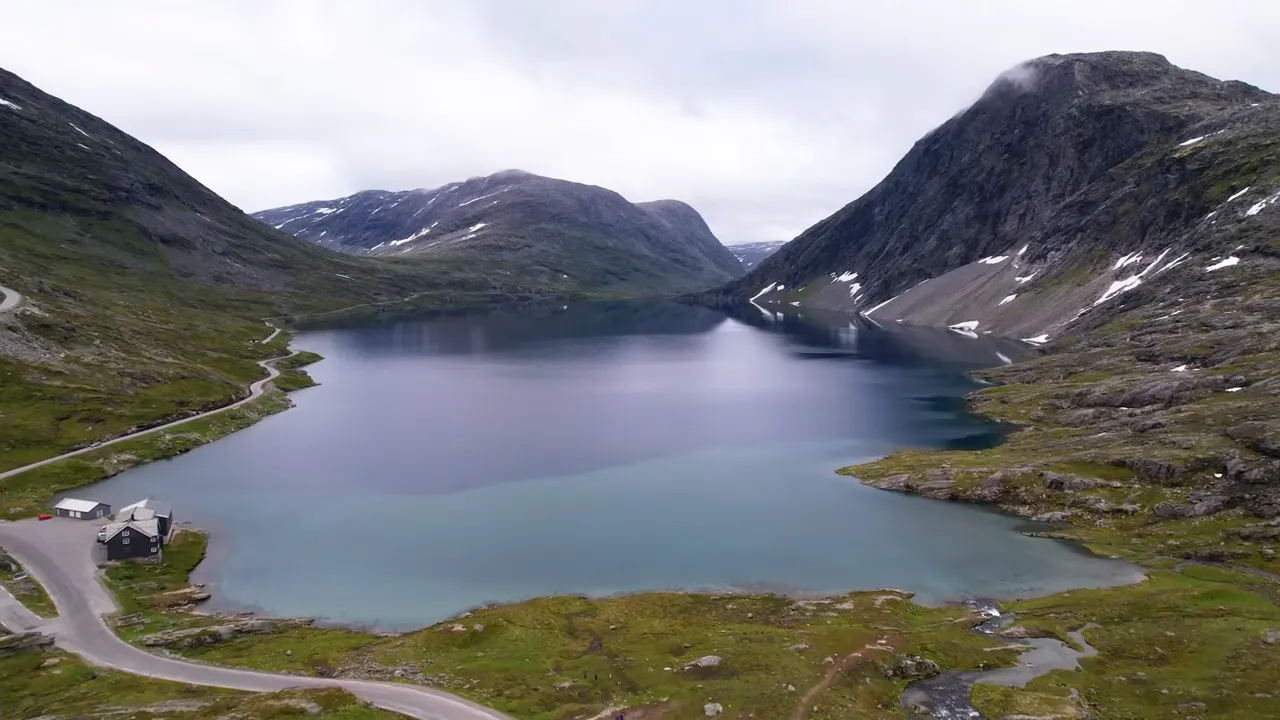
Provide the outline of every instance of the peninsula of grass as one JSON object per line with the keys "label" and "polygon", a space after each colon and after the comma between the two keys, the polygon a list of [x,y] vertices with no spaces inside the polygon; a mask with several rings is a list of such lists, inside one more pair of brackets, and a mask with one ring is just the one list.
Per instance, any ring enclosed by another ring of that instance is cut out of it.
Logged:
{"label": "peninsula of grass", "polygon": [[0,481],[0,517],[11,519],[33,515],[45,508],[54,495],[101,481],[140,464],[179,455],[254,424],[261,418],[290,408],[292,404],[284,392],[273,390],[246,404],[234,409],[119,443],[27,471]]}
{"label": "peninsula of grass", "polygon": [[30,611],[43,618],[51,618],[57,615],[56,607],[38,580],[25,572],[21,565],[0,550],[1,559],[0,568],[0,585]]}
{"label": "peninsula of grass", "polygon": [[302,351],[277,361],[273,364],[281,373],[273,382],[276,388],[283,392],[290,392],[318,385],[309,375],[299,369],[323,360],[322,356],[316,353],[308,351]]}

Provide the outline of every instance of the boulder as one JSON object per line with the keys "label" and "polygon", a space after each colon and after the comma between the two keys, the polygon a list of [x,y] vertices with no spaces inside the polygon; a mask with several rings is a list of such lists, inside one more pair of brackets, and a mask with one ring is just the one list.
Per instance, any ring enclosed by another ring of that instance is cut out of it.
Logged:
{"label": "boulder", "polygon": [[1095,496],[1075,496],[1068,502],[1071,506],[1085,509],[1095,513],[1106,514],[1121,514],[1132,515],[1141,512],[1142,508],[1137,505],[1129,503],[1114,505],[1103,498]]}
{"label": "boulder", "polygon": [[211,597],[210,593],[196,587],[189,587],[178,590],[147,596],[146,601],[152,606],[158,608],[172,608],[190,605],[207,600]]}
{"label": "boulder", "polygon": [[874,487],[885,490],[904,492],[909,490],[910,475],[906,474],[897,474],[871,483]]}
{"label": "boulder", "polygon": [[265,619],[251,618],[235,622],[196,628],[165,631],[144,636],[140,639],[144,645],[152,647],[165,646],[189,649],[220,643],[243,635],[267,633],[298,626],[309,625],[311,621],[290,619]]}
{"label": "boulder", "polygon": [[948,478],[923,482],[916,486],[915,492],[924,497],[935,499],[946,500],[954,498],[954,480]]}
{"label": "boulder", "polygon": [[983,480],[967,494],[967,498],[973,501],[991,503],[998,501],[1003,495],[1006,480],[1008,476],[1004,470],[995,473]]}
{"label": "boulder", "polygon": [[31,651],[44,651],[54,646],[54,638],[37,632],[0,636],[0,657]]}
{"label": "boulder", "polygon": [[1031,518],[1033,521],[1047,523],[1063,523],[1068,521],[1072,513],[1061,511],[1052,511],[1037,515]]}
{"label": "boulder", "polygon": [[717,667],[721,664],[722,660],[719,656],[712,655],[708,655],[699,658],[685,665],[685,669],[702,668],[712,668]]}
{"label": "boulder", "polygon": [[893,654],[891,662],[882,666],[882,672],[885,677],[892,679],[897,678],[909,680],[917,680],[935,677],[940,673],[940,669],[936,662],[919,656]]}
{"label": "boulder", "polygon": [[1280,424],[1275,421],[1270,422],[1249,422],[1238,424],[1226,430],[1226,434],[1234,441],[1258,453],[1280,459]]}
{"label": "boulder", "polygon": [[1165,519],[1173,519],[1202,517],[1216,513],[1226,509],[1232,505],[1232,499],[1225,496],[1207,496],[1185,505],[1166,501],[1159,503],[1153,508],[1152,512],[1155,517]]}
{"label": "boulder", "polygon": [[714,717],[723,713],[723,706],[719,703],[709,703],[704,706],[704,714],[708,717]]}
{"label": "boulder", "polygon": [[1227,528],[1222,531],[1223,537],[1229,539],[1238,539],[1247,541],[1280,539],[1280,518],[1269,521],[1247,525],[1241,527]]}
{"label": "boulder", "polygon": [[1041,475],[1046,489],[1065,492],[1077,492],[1082,490],[1094,488],[1110,484],[1090,478],[1047,471],[1042,471]]}
{"label": "boulder", "polygon": [[1269,645],[1273,645],[1280,644],[1280,630],[1268,630],[1262,635],[1263,642]]}
{"label": "boulder", "polygon": [[1184,472],[1182,466],[1151,459],[1133,459],[1126,461],[1126,466],[1137,476],[1142,479],[1163,484],[1173,484],[1180,480]]}

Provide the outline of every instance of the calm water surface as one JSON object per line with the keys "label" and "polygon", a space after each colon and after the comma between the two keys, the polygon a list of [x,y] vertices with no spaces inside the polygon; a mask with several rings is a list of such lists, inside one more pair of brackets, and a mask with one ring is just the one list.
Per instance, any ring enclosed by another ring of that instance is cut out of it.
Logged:
{"label": "calm water surface", "polygon": [[843,317],[746,315],[737,320],[712,311],[660,303],[627,303],[499,312],[480,316],[411,320],[302,334],[294,345],[326,356],[310,372],[323,386],[295,393],[296,408],[176,459],[143,466],[78,494],[118,505],[151,496],[174,502],[179,518],[214,532],[210,555],[196,573],[213,588],[218,606],[389,627],[421,626],[483,603],[556,593],[604,594],[635,590],[746,588],[815,593],[887,586],[916,590],[927,600],[1021,595],[1131,580],[1130,566],[1087,556],[1061,543],[1024,537],[1019,521],[969,507],[872,490],[832,471],[904,447],[982,447],[998,439],[997,428],[965,414],[961,396],[977,386],[965,372],[1017,358],[1021,345],[939,331],[856,324]]}

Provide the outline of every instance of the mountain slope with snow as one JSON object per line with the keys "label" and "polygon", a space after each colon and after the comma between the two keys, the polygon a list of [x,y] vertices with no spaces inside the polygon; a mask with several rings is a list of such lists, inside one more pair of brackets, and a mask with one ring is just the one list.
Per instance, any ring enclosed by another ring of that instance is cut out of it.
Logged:
{"label": "mountain slope with snow", "polygon": [[742,275],[739,261],[719,242],[698,213],[686,204],[671,200],[634,204],[611,190],[511,170],[435,188],[395,192],[372,190],[333,200],[312,202],[258,212],[253,217],[302,239],[348,253],[413,259],[450,257],[505,261],[527,268],[532,280],[563,279],[586,288],[627,293],[691,291],[710,287]]}
{"label": "mountain slope with snow", "polygon": [[742,265],[745,270],[750,271],[785,245],[787,241],[761,241],[757,242],[738,244],[729,246],[730,250]]}
{"label": "mountain slope with snow", "polygon": [[922,138],[878,186],[799,236],[743,278],[699,297],[703,302],[812,307],[860,312],[875,320],[949,327],[972,323],[968,331],[1047,341],[1135,302],[1207,292],[1243,267],[1273,259],[1280,208],[1280,97],[1241,82],[1223,81],[1177,67],[1151,53],[1110,52],[1038,58],[1000,77],[977,102]]}

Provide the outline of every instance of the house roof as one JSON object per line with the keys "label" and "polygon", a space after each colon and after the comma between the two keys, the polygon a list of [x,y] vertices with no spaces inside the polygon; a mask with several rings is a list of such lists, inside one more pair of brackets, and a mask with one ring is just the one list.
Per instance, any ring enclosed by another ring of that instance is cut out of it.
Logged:
{"label": "house roof", "polygon": [[168,518],[172,516],[172,508],[171,504],[163,501],[159,501],[151,498],[147,498],[143,500],[121,508],[120,512],[124,512],[136,508],[145,508],[154,512],[155,516]]}
{"label": "house roof", "polygon": [[150,509],[144,507],[140,507],[135,505],[119,510],[115,515],[116,522],[140,521],[149,520],[156,517],[156,513]]}
{"label": "house roof", "polygon": [[105,527],[106,540],[110,540],[126,529],[134,530],[145,535],[149,538],[158,538],[160,535],[157,519],[153,519],[135,521],[111,523]]}
{"label": "house roof", "polygon": [[60,509],[79,512],[90,512],[104,503],[97,501],[84,500],[71,498],[64,498],[55,505],[55,509]]}

